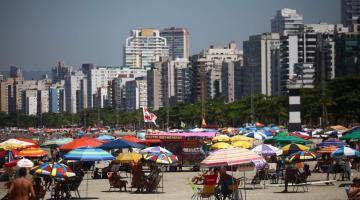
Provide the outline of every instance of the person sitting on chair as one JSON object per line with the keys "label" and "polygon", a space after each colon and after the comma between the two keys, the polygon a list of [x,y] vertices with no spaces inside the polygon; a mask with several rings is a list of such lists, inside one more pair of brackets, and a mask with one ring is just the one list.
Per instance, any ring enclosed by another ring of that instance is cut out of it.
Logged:
{"label": "person sitting on chair", "polygon": [[218,187],[220,187],[220,189],[215,195],[216,199],[220,200],[219,194],[220,196],[220,193],[224,200],[228,195],[232,194],[233,190],[230,189],[231,185],[234,185],[236,181],[236,179],[230,175],[226,173],[226,168],[221,168],[220,171],[220,177],[218,183]]}
{"label": "person sitting on chair", "polygon": [[95,168],[95,169],[92,176],[93,179],[100,179],[101,177],[101,173],[99,172],[99,168]]}

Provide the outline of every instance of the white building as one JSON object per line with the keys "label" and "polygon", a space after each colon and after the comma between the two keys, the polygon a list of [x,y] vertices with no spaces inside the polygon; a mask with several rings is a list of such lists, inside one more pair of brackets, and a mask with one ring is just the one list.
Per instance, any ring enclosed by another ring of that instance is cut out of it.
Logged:
{"label": "white building", "polygon": [[[88,94],[88,107],[94,107],[93,98],[93,97],[97,92],[98,88],[104,87],[108,87],[108,83],[114,79],[119,78],[144,76],[146,74],[146,70],[142,69],[132,69],[128,67],[118,67],[102,66],[98,66],[98,67],[90,69],[87,75],[88,79],[87,96]],[[116,91],[119,91],[115,89],[115,94],[113,95],[117,95]],[[119,87],[123,87],[122,83]],[[114,87],[117,87],[116,83]],[[118,98],[117,101],[121,101]]]}
{"label": "white building", "polygon": [[87,88],[82,88],[82,86],[86,86],[86,80],[84,85],[84,79],[87,79],[81,71],[79,71],[75,73],[70,75],[65,76],[65,87],[66,107],[66,111],[70,113],[77,113],[77,112],[82,110],[84,105],[86,105],[87,97],[83,94],[85,94],[84,89],[86,89]]}
{"label": "white building", "polygon": [[23,98],[25,103],[24,106],[24,110],[26,115],[37,115],[38,108],[37,107],[38,103],[37,94],[37,90],[26,90],[24,91],[23,92]]}
{"label": "white building", "polygon": [[131,36],[126,39],[126,43],[124,46],[124,54],[123,58],[125,67],[126,65],[132,68],[143,69],[146,67],[150,67],[151,63],[159,61],[160,57],[169,55],[169,51],[165,37],[160,37],[160,33],[159,30],[147,28],[142,29],[138,30],[131,30]]}
{"label": "white building", "polygon": [[301,32],[303,27],[303,16],[300,14],[295,10],[287,8],[280,9],[282,10],[277,11],[276,15],[271,21],[271,32],[279,33],[283,35],[293,35],[297,34]]}
{"label": "white building", "polygon": [[49,112],[49,91],[47,90],[39,90],[38,93],[38,113],[45,113]]}

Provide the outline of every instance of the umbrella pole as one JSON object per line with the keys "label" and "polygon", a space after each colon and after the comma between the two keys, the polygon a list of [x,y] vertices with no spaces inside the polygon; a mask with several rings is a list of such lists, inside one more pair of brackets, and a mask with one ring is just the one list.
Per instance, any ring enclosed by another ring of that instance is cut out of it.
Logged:
{"label": "umbrella pole", "polygon": [[[234,178],[233,171],[233,167],[231,164],[231,169],[232,179],[233,179]],[[234,198],[234,196],[235,188],[233,187],[232,198],[233,200]],[[236,183],[233,183],[233,184],[233,186],[236,185]],[[232,182],[234,181],[232,180]]]}
{"label": "umbrella pole", "polygon": [[245,170],[244,173],[244,199],[246,200],[246,181]]}
{"label": "umbrella pole", "polygon": [[162,194],[163,192],[163,184],[164,176],[164,172],[163,168],[161,168],[162,174]]}

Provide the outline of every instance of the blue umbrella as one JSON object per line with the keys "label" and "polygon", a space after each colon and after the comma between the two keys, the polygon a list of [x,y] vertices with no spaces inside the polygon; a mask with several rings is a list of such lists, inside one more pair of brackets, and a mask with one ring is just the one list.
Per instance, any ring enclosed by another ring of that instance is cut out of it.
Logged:
{"label": "blue umbrella", "polygon": [[333,157],[360,157],[360,152],[356,150],[349,147],[346,147],[344,146],[338,149],[330,155]]}
{"label": "blue umbrella", "polygon": [[115,139],[115,137],[108,135],[103,135],[96,138],[99,140],[105,141],[104,140],[106,141],[113,140]]}
{"label": "blue umbrella", "polygon": [[330,139],[329,139],[325,141],[318,144],[317,146],[320,147],[334,146],[341,147],[345,146],[346,144],[345,142],[338,139],[332,138]]}
{"label": "blue umbrella", "polygon": [[131,148],[135,148],[142,149],[146,147],[146,146],[132,142],[125,140],[121,139],[117,139],[102,145],[97,148],[106,149],[114,149]]}
{"label": "blue umbrella", "polygon": [[64,157],[66,160],[70,160],[89,161],[96,161],[107,160],[111,160],[116,159],[111,154],[101,149],[88,147],[84,147],[86,148],[79,148],[71,151],[64,155]]}

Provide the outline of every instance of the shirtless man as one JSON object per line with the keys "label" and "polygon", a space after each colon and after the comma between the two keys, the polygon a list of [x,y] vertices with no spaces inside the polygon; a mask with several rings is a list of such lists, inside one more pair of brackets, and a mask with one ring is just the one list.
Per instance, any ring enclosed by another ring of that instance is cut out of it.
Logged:
{"label": "shirtless man", "polygon": [[9,199],[18,200],[24,200],[35,199],[35,193],[33,187],[33,183],[32,185],[31,181],[26,178],[25,177],[27,173],[26,168],[20,168],[19,171],[19,178],[17,178],[12,182],[10,187],[9,190]]}

